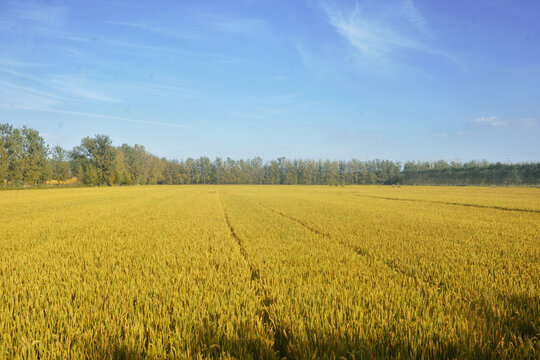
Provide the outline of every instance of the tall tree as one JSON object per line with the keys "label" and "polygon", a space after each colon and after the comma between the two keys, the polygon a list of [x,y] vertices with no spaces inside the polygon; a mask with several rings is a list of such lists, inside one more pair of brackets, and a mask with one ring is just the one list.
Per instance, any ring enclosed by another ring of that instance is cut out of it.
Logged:
{"label": "tall tree", "polygon": [[57,145],[52,149],[51,153],[51,157],[50,161],[52,170],[52,178],[59,181],[63,181],[69,179],[71,174],[70,169],[70,165],[67,158],[67,151],[62,148],[62,147]]}
{"label": "tall tree", "polygon": [[82,165],[86,174],[84,182],[88,184],[105,185],[113,185],[115,176],[115,149],[112,145],[111,139],[105,135],[96,135],[94,138],[86,137],[81,140],[81,145],[75,148],[72,152],[72,157]]}
{"label": "tall tree", "polygon": [[49,170],[47,162],[48,148],[43,139],[39,134],[39,132],[31,128],[23,127],[21,133],[22,138],[23,164],[23,178],[25,183],[34,184],[45,181],[47,179]]}
{"label": "tall tree", "polygon": [[11,162],[10,153],[10,137],[13,131],[13,127],[8,124],[0,124],[0,179],[5,186],[8,181],[9,176],[10,160]]}
{"label": "tall tree", "polygon": [[10,125],[6,127],[5,131],[7,135],[6,137],[7,145],[7,153],[9,161],[7,176],[8,182],[19,183],[23,183],[24,179],[24,157],[23,138],[19,129],[14,128]]}

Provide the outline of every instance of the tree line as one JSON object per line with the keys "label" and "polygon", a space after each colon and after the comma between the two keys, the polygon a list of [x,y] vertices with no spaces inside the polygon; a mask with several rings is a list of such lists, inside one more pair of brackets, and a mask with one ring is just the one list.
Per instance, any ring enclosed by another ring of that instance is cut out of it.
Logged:
{"label": "tree line", "polygon": [[520,163],[516,164],[490,163],[486,161],[471,161],[464,164],[459,162],[449,162],[441,160],[434,162],[405,162],[402,173],[401,182],[404,184],[423,185],[446,185],[463,186],[467,185],[496,186],[522,185],[535,186],[540,184],[540,163]]}
{"label": "tree line", "polygon": [[364,184],[473,185],[540,185],[540,163],[505,164],[482,161],[473,161],[465,163],[441,161],[433,162],[407,162],[403,164],[388,160],[361,161],[356,159],[346,161],[279,158],[275,160],[265,161],[259,157],[242,160],[203,157],[180,160],[170,160],[152,155],[141,145],[129,145],[113,146],[110,137],[103,135],[83,138],[79,146],[69,150],[56,146],[50,148],[36,130],[26,127],[16,128],[8,124],[0,124],[0,181],[5,185],[27,185],[77,183],[89,186],[151,184],[280,184],[331,185]]}

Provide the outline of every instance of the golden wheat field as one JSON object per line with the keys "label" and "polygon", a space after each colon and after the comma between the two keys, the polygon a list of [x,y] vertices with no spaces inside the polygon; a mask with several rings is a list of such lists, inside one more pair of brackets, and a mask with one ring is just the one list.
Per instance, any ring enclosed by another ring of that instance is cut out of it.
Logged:
{"label": "golden wheat field", "polygon": [[357,186],[335,187],[297,186],[207,186],[199,185],[62,189],[0,192],[0,359],[165,359],[236,358],[241,359],[488,358],[540,358],[540,188],[481,188]]}

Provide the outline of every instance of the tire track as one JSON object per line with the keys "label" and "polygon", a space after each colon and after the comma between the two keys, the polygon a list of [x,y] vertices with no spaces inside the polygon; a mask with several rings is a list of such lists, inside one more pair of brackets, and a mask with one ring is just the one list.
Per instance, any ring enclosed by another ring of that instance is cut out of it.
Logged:
{"label": "tire track", "polygon": [[[447,291],[457,296],[457,293],[443,283],[437,283],[432,280],[426,279],[414,272],[400,265],[396,260],[389,258],[381,258],[365,247],[356,246],[339,239],[332,238],[330,234],[323,232],[312,227],[312,226],[301,220],[281,212],[265,205],[255,200],[251,199],[250,200],[256,203],[260,206],[285,218],[301,225],[315,234],[329,239],[333,239],[343,246],[354,252],[358,255],[366,258],[373,263],[379,262],[383,264],[393,271],[394,271],[409,279],[413,280],[417,286],[421,286],[424,284],[440,292]],[[459,296],[465,299],[469,297],[461,293]]]}
{"label": "tire track", "polygon": [[263,204],[254,200],[251,200],[255,202],[260,206],[277,214],[281,216],[297,223],[301,225],[309,230],[314,233],[323,237],[330,237],[330,234],[320,231],[311,226],[307,223],[301,220],[288,215],[279,211],[266,206]]}
{"label": "tire track", "polygon": [[540,213],[540,210],[528,209],[510,208],[506,207],[483,205],[478,204],[462,203],[452,202],[436,201],[417,199],[413,199],[399,198],[378,196],[372,195],[368,195],[353,193],[354,196],[370,198],[387,200],[402,201],[415,202],[437,204],[450,205],[457,206],[470,207],[490,209],[506,211],[526,212],[531,213]]}
{"label": "tire track", "polygon": [[280,324],[279,320],[271,318],[270,308],[275,303],[275,299],[271,295],[269,291],[265,287],[262,280],[260,271],[250,259],[249,255],[245,249],[244,242],[238,235],[231,222],[229,214],[222,198],[218,191],[216,192],[224,214],[225,220],[231,235],[236,242],[240,250],[242,256],[248,265],[250,272],[251,283],[257,295],[260,309],[256,314],[261,320],[266,328],[272,333],[273,342],[272,347],[276,355],[277,359],[281,359],[289,357],[289,337],[290,331]]}

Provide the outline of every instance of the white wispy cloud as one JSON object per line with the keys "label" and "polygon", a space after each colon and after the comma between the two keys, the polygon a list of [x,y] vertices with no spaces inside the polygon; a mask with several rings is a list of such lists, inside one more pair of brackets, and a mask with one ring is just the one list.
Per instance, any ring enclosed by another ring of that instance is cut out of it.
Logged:
{"label": "white wispy cloud", "polygon": [[[329,61],[328,60],[329,56],[323,52],[322,56],[318,52],[303,44],[297,43],[295,46],[296,53],[297,53],[305,68],[309,70],[315,74],[319,77],[324,78],[335,78],[339,69],[338,67],[329,65]],[[334,55],[331,56],[334,58]]]}
{"label": "white wispy cloud", "polygon": [[[12,108],[20,106],[24,106],[31,104],[34,106],[44,107],[48,108],[60,105],[66,101],[67,99],[51,92],[43,91],[30,86],[26,86],[6,81],[0,80],[0,98],[8,107]],[[23,77],[24,81],[27,82],[29,78]],[[14,76],[19,76],[17,75],[11,74]]]}
{"label": "white wispy cloud", "polygon": [[22,79],[36,82],[40,82],[42,79],[38,77],[30,75],[28,73],[6,68],[0,68],[0,72]]}
{"label": "white wispy cloud", "polygon": [[60,39],[78,43],[91,43],[97,40],[94,38],[76,33],[70,31],[64,30],[63,30],[52,29],[48,31],[48,34],[53,37]]}
{"label": "white wispy cloud", "polygon": [[0,104],[0,107],[7,110],[20,110],[37,111],[54,113],[70,115],[97,119],[118,121],[132,123],[158,126],[176,128],[193,128],[193,126],[164,122],[141,120],[123,117],[105,115],[90,113],[56,109],[44,108],[31,107],[23,106],[14,107],[7,104]]}
{"label": "white wispy cloud", "polygon": [[119,103],[124,102],[120,99],[104,94],[101,92],[89,88],[84,79],[67,75],[58,75],[52,78],[48,79],[41,77],[32,76],[20,71],[7,69],[0,69],[1,72],[11,75],[35,84],[39,84],[40,88],[48,88],[50,91],[39,90],[33,87],[22,85],[0,80],[0,87],[6,87],[40,96],[59,100],[66,101],[70,98],[78,98],[88,100]]}
{"label": "white wispy cloud", "polygon": [[538,126],[538,121],[535,117],[518,118],[514,119],[506,120],[501,119],[496,116],[483,116],[469,121],[469,124],[479,126],[493,128],[533,128]]}
{"label": "white wispy cloud", "polygon": [[182,50],[175,47],[167,47],[151,45],[135,44],[128,41],[113,39],[101,39],[101,44],[106,45],[108,50],[112,52],[127,54],[135,54],[138,56],[147,56],[155,58],[157,52],[163,55],[174,57],[190,57],[204,59],[220,63],[235,63],[246,62],[245,58],[230,56],[216,53]]}
{"label": "white wispy cloud", "polygon": [[15,110],[21,107],[27,106],[30,104],[33,106],[43,108],[52,108],[63,105],[64,101],[59,100],[52,98],[34,94],[22,91],[14,90],[6,91],[0,87],[0,98],[3,103],[2,108],[8,110]]}
{"label": "white wispy cloud", "polygon": [[199,40],[203,39],[207,37],[200,32],[187,30],[177,29],[161,25],[157,23],[153,23],[146,21],[132,22],[134,21],[107,21],[108,24],[120,26],[153,33],[157,35],[174,38],[188,40]]}
{"label": "white wispy cloud", "polygon": [[431,30],[428,25],[428,22],[426,18],[418,9],[415,5],[413,0],[403,0],[402,6],[403,12],[405,16],[411,24],[413,24],[416,28],[422,32],[427,35],[432,36]]}
{"label": "white wispy cloud", "polygon": [[35,63],[33,62],[21,61],[8,58],[0,58],[0,65],[7,66],[13,68],[39,68],[48,67],[51,65],[49,64]]}
{"label": "white wispy cloud", "polygon": [[66,100],[65,98],[53,93],[39,90],[29,87],[11,83],[4,81],[0,80],[0,85],[22,91],[41,96],[60,100]]}
{"label": "white wispy cloud", "polygon": [[137,21],[124,21],[118,20],[112,21],[108,21],[109,24],[150,32],[158,35],[180,39],[195,40],[212,39],[212,33],[224,33],[238,35],[244,37],[249,37],[256,36],[266,29],[266,21],[262,19],[211,13],[194,13],[182,17],[179,21],[176,22],[176,26],[166,26],[160,21],[145,20]]}
{"label": "white wispy cloud", "polygon": [[458,137],[458,138],[467,136],[472,134],[472,132],[468,131],[459,131],[455,132],[450,132],[452,133],[444,132],[434,134],[434,137],[443,138],[454,138]]}
{"label": "white wispy cloud", "polygon": [[94,56],[93,56],[86,52],[80,50],[73,47],[66,46],[50,45],[43,45],[45,46],[55,50],[55,51],[63,56],[69,57],[83,63],[97,64],[101,64],[102,60]]}
{"label": "white wispy cloud", "polygon": [[157,95],[170,97],[173,98],[192,99],[190,100],[200,99],[200,96],[198,95],[198,91],[192,89],[188,89],[159,84],[151,83],[138,83],[138,84],[129,85],[133,87],[138,88],[144,92],[149,92]]}
{"label": "white wispy cloud", "polygon": [[329,24],[355,49],[366,59],[370,59],[380,62],[390,63],[399,61],[400,55],[406,52],[415,52],[443,58],[451,62],[458,63],[452,55],[431,44],[431,32],[427,24],[427,20],[421,13],[411,0],[403,2],[401,7],[397,7],[393,12],[389,12],[380,4],[375,7],[357,3],[353,9],[345,9],[326,4],[321,5],[327,17]]}
{"label": "white wispy cloud", "polygon": [[116,21],[108,21],[109,24],[135,28],[148,31],[153,31],[157,28],[155,27],[141,22],[137,23],[137,22]]}
{"label": "white wispy cloud", "polygon": [[527,118],[522,118],[513,120],[514,123],[521,127],[530,128],[536,127],[540,124],[539,123],[538,119],[531,117],[525,117]]}
{"label": "white wispy cloud", "polygon": [[254,36],[265,30],[266,25],[266,21],[262,19],[236,16],[230,16],[212,13],[206,13],[195,17],[196,21],[205,28],[215,32],[221,32],[238,34],[244,36]]}
{"label": "white wispy cloud", "polygon": [[229,111],[229,115],[238,118],[250,119],[257,120],[265,118],[265,116],[264,115],[252,112],[238,111]]}
{"label": "white wispy cloud", "polygon": [[447,133],[437,133],[433,135],[436,137],[443,138],[447,138],[451,135]]}
{"label": "white wispy cloud", "polygon": [[39,135],[44,138],[49,139],[58,139],[59,137],[48,133],[44,133],[40,132]]}
{"label": "white wispy cloud", "polygon": [[50,86],[56,90],[71,96],[89,100],[118,103],[122,103],[123,100],[99,92],[88,87],[85,79],[66,75],[62,75],[51,79],[49,81]]}
{"label": "white wispy cloud", "polygon": [[504,121],[495,116],[483,116],[485,117],[480,117],[470,121],[469,123],[474,125],[478,125],[487,127],[491,127],[495,128],[503,126],[508,125],[508,121]]}
{"label": "white wispy cloud", "polygon": [[46,24],[57,24],[64,21],[67,15],[67,9],[63,7],[33,2],[19,2],[11,2],[11,15],[22,20],[28,20]]}
{"label": "white wispy cloud", "polygon": [[0,30],[13,33],[18,35],[27,33],[33,35],[37,34],[41,35],[53,29],[61,28],[65,25],[68,14],[68,9],[62,6],[58,6],[48,2],[20,1],[3,1],[0,7]]}

